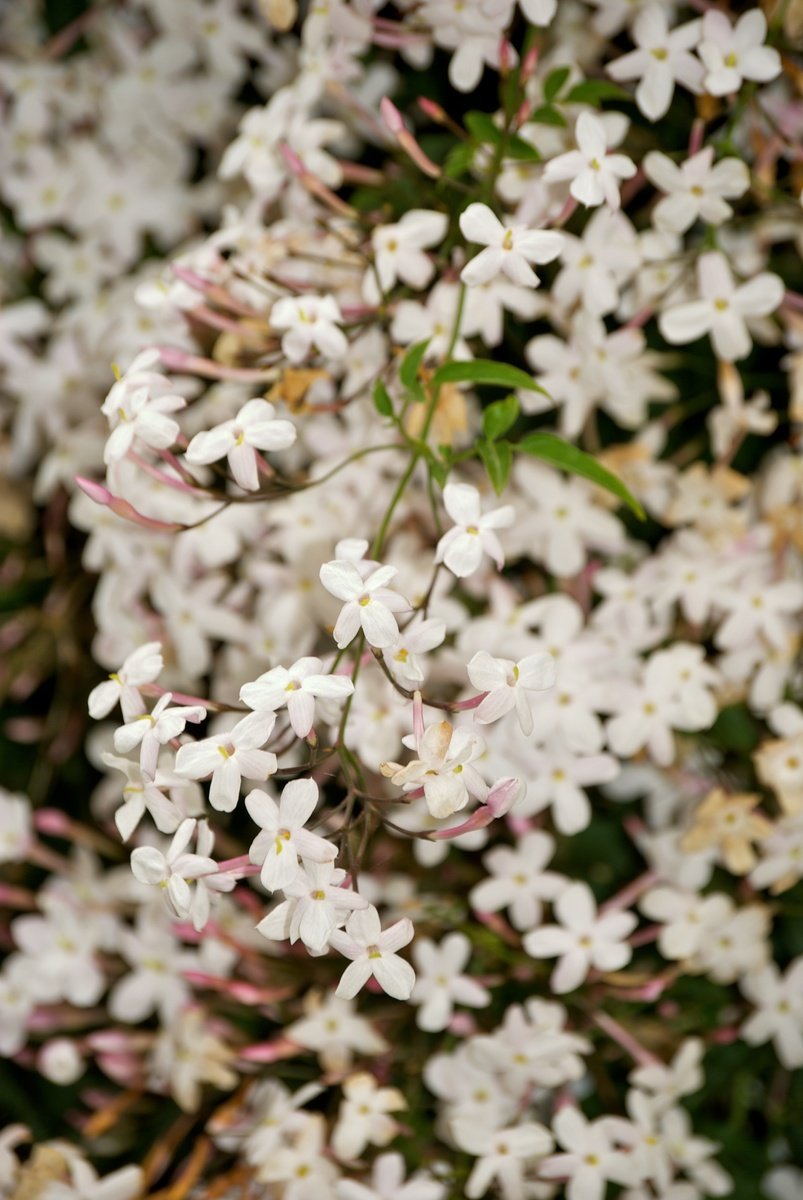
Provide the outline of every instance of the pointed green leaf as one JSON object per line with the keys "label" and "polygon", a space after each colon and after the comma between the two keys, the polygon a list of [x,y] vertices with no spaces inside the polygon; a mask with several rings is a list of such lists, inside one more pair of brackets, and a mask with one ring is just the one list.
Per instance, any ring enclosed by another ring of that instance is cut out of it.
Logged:
{"label": "pointed green leaf", "polygon": [[535,110],[528,119],[532,123],[563,127],[567,125],[566,119],[558,109],[549,105],[544,105]]}
{"label": "pointed green leaf", "polygon": [[497,495],[502,495],[508,480],[513,460],[512,445],[506,441],[480,441],[478,445],[478,452],[486,468],[490,480]]}
{"label": "pointed green leaf", "polygon": [[490,114],[478,111],[471,111],[466,114],[464,119],[466,128],[476,140],[487,143],[498,144],[502,137],[502,131],[496,124]]}
{"label": "pointed green leaf", "polygon": [[516,444],[515,449],[540,459],[569,473],[583,477],[613,494],[643,520],[645,514],[642,506],[620,479],[598,463],[596,459],[572,444],[548,432],[533,432]]}
{"label": "pointed green leaf", "polygon": [[594,80],[584,81],[573,86],[563,100],[567,103],[599,104],[603,100],[627,100],[631,99],[630,95],[623,89],[616,84],[608,80]]}
{"label": "pointed green leaf", "polygon": [[537,163],[542,161],[542,157],[537,148],[518,135],[514,134],[508,137],[505,146],[505,156],[520,161]]}
{"label": "pointed green leaf", "polygon": [[438,387],[447,382],[463,382],[492,385],[502,387],[528,390],[546,394],[543,389],[529,374],[514,366],[489,360],[476,360],[451,362],[444,365],[437,370],[433,378],[433,386]]}
{"label": "pointed green leaf", "polygon": [[494,441],[507,433],[518,417],[520,409],[518,399],[514,394],[503,399],[492,403],[483,411],[483,431],[488,441]]}
{"label": "pointed green leaf", "polygon": [[543,92],[544,99],[547,104],[551,104],[559,94],[569,77],[572,69],[568,66],[562,66],[551,71],[544,81]]}
{"label": "pointed green leaf", "polygon": [[377,380],[373,393],[373,400],[375,408],[380,415],[386,417],[393,417],[394,413],[392,400],[385,386],[381,380]]}
{"label": "pointed green leaf", "polygon": [[418,377],[418,371],[427,349],[430,339],[426,339],[410,347],[404,356],[399,371],[400,379],[404,387],[409,391],[413,391],[419,388]]}

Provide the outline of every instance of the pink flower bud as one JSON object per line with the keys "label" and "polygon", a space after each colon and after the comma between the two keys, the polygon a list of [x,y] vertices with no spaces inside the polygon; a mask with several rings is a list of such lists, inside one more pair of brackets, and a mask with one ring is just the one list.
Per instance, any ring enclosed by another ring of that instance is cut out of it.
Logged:
{"label": "pink flower bud", "polygon": [[494,818],[506,815],[524,793],[524,786],[521,780],[515,777],[505,777],[493,785],[486,800],[486,806]]}

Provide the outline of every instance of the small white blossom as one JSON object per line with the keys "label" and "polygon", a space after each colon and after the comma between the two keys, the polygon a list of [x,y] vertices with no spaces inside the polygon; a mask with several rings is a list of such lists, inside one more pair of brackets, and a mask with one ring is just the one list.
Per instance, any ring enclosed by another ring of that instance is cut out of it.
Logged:
{"label": "small white blossom", "polygon": [[470,287],[488,283],[502,272],[514,283],[523,286],[538,287],[539,280],[531,265],[551,262],[559,255],[563,242],[562,234],[541,230],[532,230],[524,226],[504,225],[486,204],[472,203],[461,214],[459,221],[461,231],[467,240],[486,247],[462,269],[461,280]]}
{"label": "small white blossom", "polygon": [[489,554],[501,571],[504,564],[504,552],[495,530],[510,526],[516,517],[513,506],[506,505],[484,514],[481,511],[479,491],[470,485],[461,483],[448,483],[444,489],[443,495],[445,508],[456,525],[442,536],[437,545],[435,562],[442,562],[459,578],[468,577],[479,568],[484,554]]}

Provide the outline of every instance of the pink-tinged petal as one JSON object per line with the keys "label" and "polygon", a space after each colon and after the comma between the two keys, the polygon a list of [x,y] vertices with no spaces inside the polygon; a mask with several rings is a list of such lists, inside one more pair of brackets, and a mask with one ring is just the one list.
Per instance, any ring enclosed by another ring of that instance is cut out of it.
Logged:
{"label": "pink-tinged petal", "polygon": [[658,319],[659,329],[663,338],[672,345],[691,343],[710,331],[713,321],[713,310],[711,305],[706,299],[685,304],[677,305],[662,312]]}
{"label": "pink-tinged petal", "polygon": [[362,578],[354,563],[344,560],[335,560],[322,564],[319,574],[322,585],[335,597],[344,601],[354,600],[362,594],[364,587]]}
{"label": "pink-tinged petal", "polygon": [[643,167],[648,179],[657,187],[668,194],[684,188],[685,184],[683,173],[679,167],[667,156],[658,151],[650,151],[643,160]]}
{"label": "pink-tinged petal", "polygon": [[411,996],[415,983],[415,972],[409,963],[394,954],[384,955],[380,957],[366,960],[374,976],[386,994],[398,1000],[407,1000]]}
{"label": "pink-tinged petal", "polygon": [[356,601],[348,601],[342,608],[333,630],[333,637],[336,645],[341,649],[349,645],[361,628],[361,609]]}
{"label": "pink-tinged petal", "polygon": [[239,763],[236,758],[232,757],[222,761],[213,774],[209,795],[210,804],[218,811],[229,812],[233,811],[239,798],[242,777]]}
{"label": "pink-tinged petal", "polygon": [[374,600],[357,610],[364,633],[369,644],[379,649],[387,648],[397,641],[399,634],[398,625],[393,615],[385,605]]}
{"label": "pink-tinged petal", "polygon": [[296,905],[294,901],[286,900],[279,904],[265,917],[257,924],[256,929],[263,936],[271,940],[286,940],[290,938],[291,919]]}
{"label": "pink-tinged petal", "polygon": [[241,719],[232,730],[230,735],[231,743],[236,747],[237,751],[260,748],[267,741],[275,725],[275,717],[272,712],[254,712]]}
{"label": "pink-tinged petal", "polygon": [[515,253],[504,253],[501,263],[502,272],[515,284],[521,287],[535,288],[539,286],[539,278],[523,256]]}
{"label": "pink-tinged petal", "polygon": [[176,755],[175,766],[176,773],[187,778],[202,779],[212,773],[220,765],[222,758],[219,748],[221,743],[221,738],[215,737],[196,742],[190,742],[181,746]]}
{"label": "pink-tinged petal", "polygon": [[713,322],[710,330],[712,343],[717,357],[728,363],[745,357],[749,354],[752,343],[745,321],[732,309],[723,317],[717,317]]}
{"label": "pink-tinged petal", "polygon": [[343,699],[354,692],[354,687],[351,676],[331,674],[310,674],[304,680],[303,691],[308,692],[314,697],[336,700]]}
{"label": "pink-tinged petal", "polygon": [[516,235],[515,247],[517,251],[525,256],[529,261],[541,264],[549,263],[559,256],[564,246],[564,236],[558,232],[542,230],[527,230]]}
{"label": "pink-tinged petal", "polygon": [[573,180],[586,166],[586,161],[583,155],[577,151],[571,151],[555,158],[546,163],[544,170],[544,180],[549,181],[557,181]]}
{"label": "pink-tinged petal", "polygon": [[293,838],[302,857],[316,863],[333,862],[337,856],[337,847],[324,838],[305,829],[296,829]]}
{"label": "pink-tinged petal", "polygon": [[461,281],[469,287],[480,286],[489,282],[497,276],[503,268],[504,258],[504,252],[501,248],[495,246],[486,248],[468,262],[461,272]]}
{"label": "pink-tinged petal", "polygon": [[291,829],[297,829],[304,825],[316,808],[319,796],[317,784],[311,779],[297,779],[287,784],[282,792],[279,809],[279,818],[280,824]]}
{"label": "pink-tinged petal", "polygon": [[444,487],[443,496],[444,504],[447,512],[455,524],[464,526],[479,525],[481,517],[480,497],[477,489],[468,484],[458,483],[449,483]]}
{"label": "pink-tinged petal", "polygon": [[278,827],[279,819],[279,807],[274,799],[260,789],[253,789],[245,799],[245,806],[249,814],[256,824],[266,830],[274,830]]}
{"label": "pink-tinged petal", "polygon": [[132,852],[130,863],[132,873],[138,881],[152,886],[160,884],[167,876],[167,864],[164,856],[156,847],[136,847]]}
{"label": "pink-tinged petal", "polygon": [[228,463],[235,481],[244,491],[256,491],[259,485],[258,456],[253,447],[243,442],[238,442],[228,451]]}
{"label": "pink-tinged petal", "polygon": [[604,124],[599,118],[587,112],[582,112],[578,118],[575,127],[575,138],[579,149],[586,159],[594,158],[601,160],[606,156],[607,148],[607,141]]}
{"label": "pink-tinged petal", "polygon": [[483,551],[483,547],[478,534],[469,533],[462,529],[455,529],[448,532],[439,543],[439,548],[444,547],[440,557],[450,571],[458,578],[464,578],[473,574],[481,566]]}
{"label": "pink-tinged petal", "polygon": [[192,899],[192,893],[188,882],[179,875],[174,874],[168,879],[167,890],[169,899],[176,913],[183,918],[189,915]]}
{"label": "pink-tinged petal", "polygon": [[596,917],[596,906],[593,895],[589,887],[583,883],[575,883],[568,886],[557,899],[554,906],[555,914],[562,925],[575,932],[584,932],[592,926]]}
{"label": "pink-tinged petal", "polygon": [[185,453],[186,460],[193,465],[203,465],[217,461],[228,454],[235,444],[236,439],[232,429],[228,424],[215,427],[214,429],[196,434],[190,442]]}
{"label": "pink-tinged petal", "polygon": [[[371,977],[373,973],[370,962],[366,955],[351,962],[342,975],[335,992],[336,996],[347,999],[354,998]],[[335,938],[332,934],[331,944],[335,945]]]}
{"label": "pink-tinged petal", "polygon": [[784,284],[779,276],[769,273],[763,273],[738,288],[733,299],[733,306],[742,316],[759,317],[769,315],[779,307],[784,297]]}
{"label": "pink-tinged petal", "polygon": [[574,990],[581,984],[586,977],[589,964],[586,956],[581,950],[572,950],[561,958],[550,979],[550,987],[556,994],[564,994]]}
{"label": "pink-tinged petal", "polygon": [[249,444],[263,451],[277,451],[285,449],[294,444],[297,438],[297,433],[295,427],[290,421],[282,419],[257,422],[247,428],[247,440]]}
{"label": "pink-tinged petal", "polygon": [[521,659],[517,664],[519,675],[519,685],[529,690],[545,690],[554,686],[556,677],[556,670],[555,661],[552,655],[546,652],[539,652]]}
{"label": "pink-tinged petal", "polygon": [[294,880],[298,874],[300,869],[297,850],[292,840],[286,840],[280,836],[273,839],[261,869],[260,878],[264,887],[271,891],[284,888]]}
{"label": "pink-tinged petal", "polygon": [[587,207],[594,207],[603,203],[606,198],[606,193],[598,172],[588,169],[582,171],[572,182],[570,186],[570,192],[572,196]]}
{"label": "pink-tinged petal", "polygon": [[393,954],[411,942],[414,935],[414,927],[409,918],[402,918],[380,934],[377,942],[383,950]]}
{"label": "pink-tinged petal", "polygon": [[479,203],[471,203],[460,216],[459,221],[460,230],[467,241],[488,246],[502,241],[504,234],[504,228],[499,220],[493,212],[487,205]]}
{"label": "pink-tinged petal", "polygon": [[655,63],[647,72],[636,89],[636,101],[641,112],[650,120],[655,121],[664,116],[670,107],[675,87],[673,72],[668,63]]}
{"label": "pink-tinged petal", "polygon": [[704,254],[699,258],[697,266],[698,282],[701,296],[705,299],[711,301],[730,297],[734,290],[733,276],[728,261],[724,255],[716,250]]}
{"label": "pink-tinged petal", "polygon": [[523,940],[523,945],[526,953],[532,957],[539,958],[557,957],[568,953],[575,944],[575,939],[568,931],[558,926],[553,925],[542,927],[527,934]]}
{"label": "pink-tinged petal", "polygon": [[315,699],[313,694],[304,689],[299,689],[288,693],[287,705],[288,713],[291,725],[297,737],[306,738],[312,729],[315,715]]}
{"label": "pink-tinged petal", "polygon": [[490,692],[476,709],[475,719],[483,724],[495,722],[514,708],[516,701],[516,689],[504,685]]}
{"label": "pink-tinged petal", "polygon": [[499,687],[506,685],[508,672],[512,668],[513,664],[507,660],[498,660],[485,651],[477,651],[467,665],[467,674],[473,686],[479,691],[491,691]]}

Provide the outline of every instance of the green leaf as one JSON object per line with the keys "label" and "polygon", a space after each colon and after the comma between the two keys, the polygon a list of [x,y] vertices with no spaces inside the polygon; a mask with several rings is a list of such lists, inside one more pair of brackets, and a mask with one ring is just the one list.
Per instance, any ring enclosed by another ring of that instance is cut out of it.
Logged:
{"label": "green leaf", "polygon": [[503,136],[502,131],[496,124],[490,114],[478,111],[471,111],[466,114],[464,119],[466,128],[477,141],[498,144]]}
{"label": "green leaf", "polygon": [[420,386],[418,380],[418,371],[427,349],[430,339],[426,339],[415,344],[407,351],[402,360],[399,371],[399,377],[404,387],[409,391],[420,391]]}
{"label": "green leaf", "polygon": [[568,66],[562,66],[551,71],[544,82],[543,91],[544,100],[547,104],[551,104],[553,100],[557,97],[569,77],[572,69]]}
{"label": "green leaf", "polygon": [[587,80],[573,86],[563,100],[567,103],[576,103],[597,104],[603,100],[631,100],[630,94],[616,84],[608,80]]}
{"label": "green leaf", "polygon": [[480,441],[478,445],[478,452],[486,468],[490,480],[497,495],[501,495],[505,488],[510,472],[513,460],[513,451],[510,443],[506,441]]}
{"label": "green leaf", "polygon": [[565,127],[568,123],[562,113],[556,108],[549,105],[545,105],[540,107],[533,112],[528,119],[530,122],[535,123],[561,127]]}
{"label": "green leaf", "polygon": [[529,374],[514,366],[489,360],[476,360],[451,362],[444,365],[436,371],[432,383],[436,388],[447,382],[465,382],[528,390],[546,394],[543,389]]}
{"label": "green leaf", "polygon": [[433,455],[429,457],[428,462],[429,472],[433,480],[442,488],[446,485],[450,471],[450,466]]}
{"label": "green leaf", "polygon": [[374,405],[378,413],[384,417],[393,417],[394,413],[392,400],[385,386],[380,379],[375,384],[373,395],[373,399]]}
{"label": "green leaf", "polygon": [[537,163],[542,161],[542,157],[539,151],[532,145],[523,138],[515,134],[511,134],[508,138],[505,145],[505,156],[516,160]]}
{"label": "green leaf", "polygon": [[642,506],[620,479],[598,463],[592,456],[553,434],[546,432],[535,432],[526,436],[516,444],[515,449],[547,462],[568,472],[585,478],[610,492],[630,508],[642,521],[646,517]]}
{"label": "green leaf", "polygon": [[446,158],[443,169],[444,173],[448,178],[455,179],[464,175],[470,170],[475,154],[475,147],[469,142],[460,142],[450,150]]}
{"label": "green leaf", "polygon": [[516,421],[520,408],[518,400],[514,394],[503,399],[492,403],[483,411],[483,431],[488,441],[494,441],[504,435]]}

